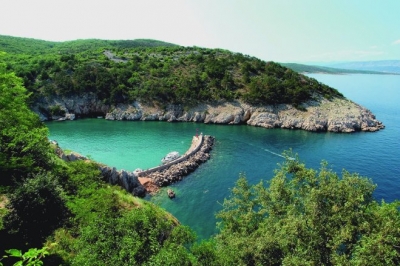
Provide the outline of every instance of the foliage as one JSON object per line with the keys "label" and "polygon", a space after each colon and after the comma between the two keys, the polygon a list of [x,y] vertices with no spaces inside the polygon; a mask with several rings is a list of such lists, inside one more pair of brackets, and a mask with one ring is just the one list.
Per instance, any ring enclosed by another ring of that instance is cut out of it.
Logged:
{"label": "foliage", "polygon": [[[43,256],[49,254],[43,261],[53,257],[55,264],[80,265],[276,265],[284,264],[299,265],[309,264],[342,265],[400,265],[400,202],[389,203],[373,201],[372,194],[375,187],[370,180],[343,171],[341,178],[323,163],[320,170],[308,169],[289,153],[286,161],[276,172],[268,187],[262,183],[250,185],[243,175],[239,178],[230,198],[224,201],[223,210],[218,213],[220,233],[214,238],[193,245],[195,237],[190,229],[179,224],[170,214],[148,202],[131,198],[126,191],[103,182],[97,164],[88,161],[65,162],[55,157],[47,140],[47,130],[35,115],[28,108],[27,102],[43,95],[94,94],[107,103],[118,103],[137,99],[154,102],[194,104],[199,101],[207,101],[239,98],[257,104],[287,102],[301,107],[302,102],[319,94],[328,97],[342,97],[337,91],[272,62],[268,63],[254,58],[217,49],[187,48],[175,46],[132,47],[130,42],[121,42],[118,48],[106,41],[88,40],[58,44],[25,40],[31,44],[24,48],[17,45],[8,48],[11,54],[5,56],[9,64],[0,64],[0,185],[7,185],[9,203],[3,216],[0,237],[0,250],[8,249],[10,255],[20,258],[21,263],[41,263]],[[6,41],[2,36],[0,45],[21,42],[19,38]],[[24,253],[16,249],[27,249],[44,245],[44,249],[31,249]],[[56,114],[63,111],[55,106],[51,113]],[[33,54],[34,48],[47,52]],[[53,51],[48,45],[58,48],[60,53]],[[25,85],[33,97],[29,98]],[[102,45],[111,52],[107,55]]]}
{"label": "foliage", "polygon": [[101,179],[98,167],[95,163],[80,161],[75,161],[63,165],[55,170],[64,189],[67,200],[66,204],[70,212],[68,226],[59,227],[45,245],[52,246],[49,250],[52,255],[57,255],[66,263],[73,265],[80,265],[84,264],[93,265],[135,265],[149,263],[169,258],[172,262],[177,258],[182,261],[190,259],[190,253],[184,244],[191,243],[194,239],[193,233],[186,227],[181,226],[169,214],[150,203],[139,199],[135,199],[121,188],[106,185]]}
{"label": "foliage", "polygon": [[160,41],[147,39],[125,40],[115,40],[111,41],[96,39],[91,39],[71,41],[61,42],[53,42],[34,39],[0,35],[0,50],[8,53],[29,54],[65,53],[72,53],[81,52],[87,50],[92,50],[104,48],[111,48],[115,47],[120,48],[149,47],[177,46],[173,44]]}
{"label": "foliage", "polygon": [[276,172],[267,189],[262,182],[256,185],[250,186],[243,175],[239,178],[230,198],[224,201],[224,209],[216,216],[222,220],[219,225],[221,232],[216,238],[219,257],[227,264],[244,265],[276,265],[280,264],[295,265],[315,264],[332,265],[398,265],[400,261],[400,226],[399,202],[379,204],[372,199],[372,193],[375,187],[369,180],[344,171],[341,177],[327,168],[327,163],[323,162],[320,171],[307,168],[297,159],[288,156],[286,162]]}
{"label": "foliage", "polygon": [[53,105],[55,106],[51,106],[49,112],[50,110],[50,114],[54,116],[63,116],[65,115],[65,111],[61,109],[60,105]]}
{"label": "foliage", "polygon": [[[11,249],[6,251],[9,255],[2,256],[4,257],[2,258],[14,257],[20,259],[12,265],[17,266],[38,266],[43,265],[43,263],[41,259],[48,255],[49,253],[45,247],[41,249],[33,248],[31,248],[23,254],[20,250],[15,249]],[[0,265],[4,265],[1,262],[0,260]]]}
{"label": "foliage", "polygon": [[[33,53],[34,48],[42,49],[43,43],[28,39],[12,39],[0,36],[1,41],[10,45],[3,45],[10,54],[7,56],[9,68],[15,71],[24,80],[24,84],[33,95],[33,100],[45,95],[71,95],[94,94],[106,104],[127,103],[136,100],[158,104],[181,104],[188,106],[204,102],[240,99],[253,104],[276,104],[287,103],[296,106],[319,95],[326,97],[343,97],[339,92],[310,78],[299,74],[276,63],[262,61],[252,57],[219,49],[208,49],[196,47],[183,47],[161,42],[149,40],[122,41],[80,40],[61,43],[48,43],[53,47],[40,54]],[[32,50],[22,49],[18,52],[8,48],[12,45],[18,46],[32,47]]]}
{"label": "foliage", "polygon": [[25,243],[29,246],[37,246],[42,244],[46,237],[52,234],[55,229],[63,225],[69,214],[66,206],[66,202],[63,194],[63,190],[58,183],[58,180],[50,174],[44,173],[40,173],[31,178],[25,180],[24,183],[20,184],[10,196],[8,209],[10,210],[4,217],[5,224],[4,227],[14,239],[20,239],[20,245]]}
{"label": "foliage", "polygon": [[28,95],[25,88],[23,87],[21,79],[15,76],[15,74],[6,70],[5,64],[0,62],[0,157],[0,170],[1,176],[0,181],[0,185],[8,185],[14,183],[13,179],[20,180],[29,173],[36,173],[42,169],[48,169],[50,160],[49,154],[50,150],[47,140],[48,129],[40,122],[38,117],[27,106]]}
{"label": "foliage", "polygon": [[216,242],[213,238],[208,240],[204,240],[200,243],[196,243],[192,246],[191,251],[193,255],[196,259],[198,265],[207,265],[211,266],[216,265],[224,265],[223,261],[219,261],[219,257],[217,253],[217,247]]}
{"label": "foliage", "polygon": [[[97,164],[83,161],[67,163],[55,157],[47,138],[47,130],[27,106],[28,95],[20,79],[7,70],[3,63],[0,70],[0,93],[1,150],[0,157],[1,183],[9,185],[7,199],[7,209],[1,217],[0,239],[8,241],[0,241],[0,250],[11,250],[11,256],[22,256],[20,263],[30,263],[34,265],[41,262],[33,258],[44,255],[40,251],[33,249],[25,253],[15,251],[43,245],[47,241],[44,247],[49,247],[50,258],[45,260],[69,263],[76,265],[89,264],[94,265],[103,264],[153,264],[164,260],[174,265],[178,261],[190,264],[191,256],[188,248],[194,237],[192,232],[186,227],[181,227],[173,217],[150,203],[136,200],[129,200],[126,192],[119,188],[107,185],[102,180]],[[73,61],[75,57],[64,57],[67,63]],[[56,107],[51,111],[55,114],[60,111]],[[99,82],[97,77],[94,81]]]}
{"label": "foliage", "polygon": [[[128,212],[114,215],[110,217],[97,217],[93,219],[85,226],[80,229],[80,235],[73,249],[76,256],[71,260],[72,265],[81,265],[86,263],[92,265],[96,265],[100,263],[104,265],[140,265],[153,260],[157,260],[158,256],[167,257],[176,255],[176,251],[181,248],[178,241],[170,240],[171,244],[164,243],[171,233],[172,225],[171,221],[158,216],[154,206],[134,209]],[[180,253],[185,254],[186,252],[184,248]],[[170,249],[170,245],[177,248]],[[183,261],[183,256],[179,259]],[[188,234],[188,232],[183,233]]]}

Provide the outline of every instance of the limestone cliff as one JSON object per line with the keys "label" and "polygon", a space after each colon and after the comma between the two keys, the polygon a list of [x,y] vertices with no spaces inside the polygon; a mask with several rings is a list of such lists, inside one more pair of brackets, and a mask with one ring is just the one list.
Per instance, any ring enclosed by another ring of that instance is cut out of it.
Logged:
{"label": "limestone cliff", "polygon": [[52,107],[56,105],[65,112],[64,117],[54,117],[58,119],[70,119],[75,116],[101,115],[110,120],[149,120],[193,122],[224,124],[245,124],[267,128],[301,129],[311,131],[351,132],[358,131],[376,131],[384,128],[383,124],[367,109],[347,99],[337,98],[329,100],[323,98],[313,101],[309,101],[302,105],[302,110],[297,109],[290,105],[285,104],[275,105],[253,106],[240,101],[205,103],[188,109],[178,105],[170,105],[164,108],[152,106],[137,102],[130,104],[120,104],[116,106],[109,106],[104,104],[91,94],[80,97],[75,96],[68,98],[63,97],[43,98],[35,104],[33,109],[39,114],[42,120],[50,120],[55,118],[48,115]]}

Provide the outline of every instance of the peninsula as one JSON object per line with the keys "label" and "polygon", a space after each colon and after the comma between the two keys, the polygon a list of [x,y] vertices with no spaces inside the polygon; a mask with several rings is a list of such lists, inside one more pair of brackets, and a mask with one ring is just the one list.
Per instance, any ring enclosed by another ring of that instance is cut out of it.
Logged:
{"label": "peninsula", "polygon": [[62,120],[86,117],[104,117],[110,120],[144,120],[181,121],[224,124],[245,124],[270,128],[300,129],[314,131],[351,132],[358,131],[376,131],[385,127],[368,109],[351,101],[335,89],[274,62],[267,62],[250,56],[219,49],[210,49],[195,47],[188,47],[152,40],[117,41],[95,40],[81,40],[66,42],[51,42],[6,36],[0,36],[0,50],[5,50],[8,67],[24,80],[24,85],[31,94],[31,108],[40,116],[41,120]]}

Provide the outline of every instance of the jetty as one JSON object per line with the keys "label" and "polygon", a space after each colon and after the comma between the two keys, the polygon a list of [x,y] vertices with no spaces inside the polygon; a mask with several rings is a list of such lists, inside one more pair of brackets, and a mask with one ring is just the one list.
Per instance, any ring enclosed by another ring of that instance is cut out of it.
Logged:
{"label": "jetty", "polygon": [[164,187],[179,181],[199,167],[199,166],[210,158],[210,152],[214,143],[214,137],[207,135],[200,134],[193,137],[192,142],[190,147],[184,155],[174,160],[159,166],[142,171],[136,173],[140,182],[144,187],[148,193],[152,194],[157,193],[160,187]]}
{"label": "jetty", "polygon": [[[103,180],[108,182],[113,185],[119,185],[135,196],[143,197],[148,193],[153,194],[159,191],[160,187],[164,187],[181,180],[190,173],[199,167],[199,166],[210,158],[210,152],[214,143],[214,137],[202,134],[198,135],[196,134],[192,140],[191,146],[183,156],[159,166],[145,170],[135,170],[134,172],[130,172],[123,170],[118,170],[114,167],[110,167],[100,163],[96,163],[103,177]],[[50,141],[55,147],[55,153],[63,160],[68,162],[72,161],[81,160],[90,161],[89,159],[75,152],[71,152],[67,154],[59,147],[57,141]],[[176,194],[168,193],[169,197]]]}

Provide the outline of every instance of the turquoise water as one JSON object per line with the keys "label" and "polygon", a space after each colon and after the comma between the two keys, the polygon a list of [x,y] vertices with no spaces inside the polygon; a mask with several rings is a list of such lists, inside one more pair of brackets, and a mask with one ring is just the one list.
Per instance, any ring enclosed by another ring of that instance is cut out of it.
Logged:
{"label": "turquoise water", "polygon": [[357,172],[361,175],[370,177],[378,186],[375,193],[375,198],[390,201],[400,198],[400,106],[400,76],[380,75],[309,75],[322,82],[336,88],[347,97],[368,108],[386,125],[386,129],[372,133],[337,134],[333,133],[315,133],[296,130],[266,129],[247,126],[211,125],[190,123],[145,122],[139,121],[108,121],[101,119],[90,119],[62,122],[49,122],[50,138],[57,140],[62,148],[76,151],[84,155],[89,155],[95,160],[118,168],[132,171],[138,168],[144,169],[160,164],[161,158],[171,151],[183,153],[189,148],[192,138],[196,131],[215,136],[217,140],[211,155],[211,159],[182,181],[172,185],[178,197],[170,201],[164,192],[147,199],[161,206],[173,214],[184,224],[194,229],[200,238],[206,238],[217,232],[215,215],[221,208],[221,204],[228,195],[240,173],[245,173],[250,183],[258,183],[261,179],[268,180],[273,176],[273,171],[283,160],[281,154],[284,150],[293,149],[308,166],[318,168],[322,159],[326,159],[334,170],[340,172],[344,168],[351,172]]}

